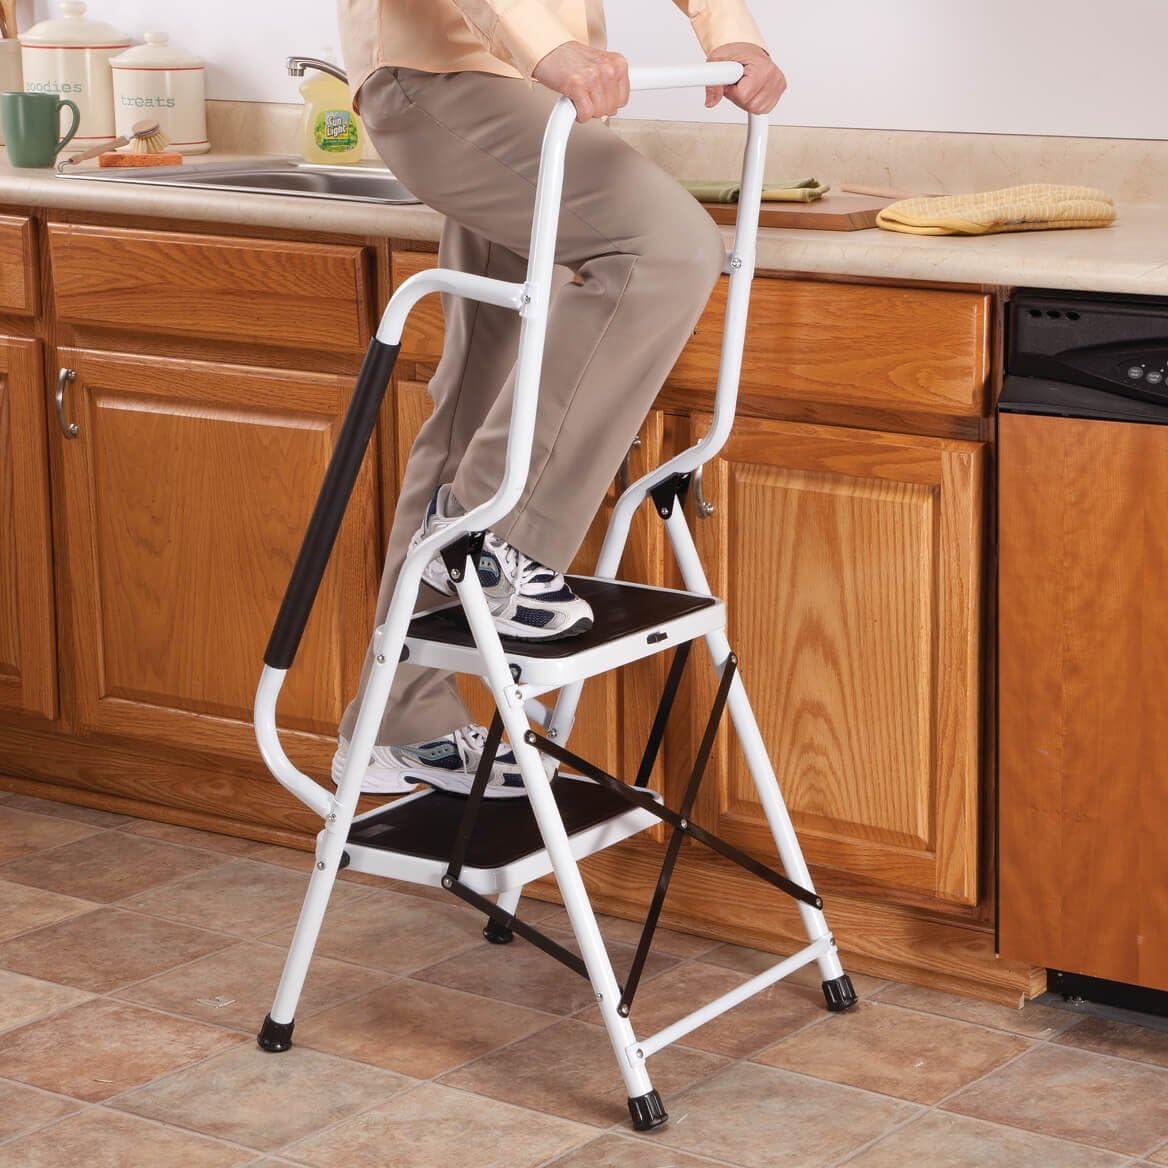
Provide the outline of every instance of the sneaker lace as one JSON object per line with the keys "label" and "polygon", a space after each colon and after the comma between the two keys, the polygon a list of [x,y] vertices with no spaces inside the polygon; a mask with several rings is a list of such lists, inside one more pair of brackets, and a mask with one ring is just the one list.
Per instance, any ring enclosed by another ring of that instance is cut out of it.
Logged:
{"label": "sneaker lace", "polygon": [[[556,572],[524,554],[509,544],[501,541],[501,546],[499,550],[508,574],[515,584],[517,592],[523,592],[527,586],[538,583],[550,588],[555,584]],[[545,580],[536,580],[542,574]]]}

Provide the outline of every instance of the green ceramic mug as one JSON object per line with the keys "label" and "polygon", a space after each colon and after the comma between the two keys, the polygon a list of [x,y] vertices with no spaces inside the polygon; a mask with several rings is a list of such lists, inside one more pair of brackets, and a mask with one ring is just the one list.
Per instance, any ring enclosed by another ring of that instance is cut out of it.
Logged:
{"label": "green ceramic mug", "polygon": [[[51,167],[62,149],[73,139],[79,127],[80,113],[76,103],[51,93],[5,92],[0,94],[0,116],[9,160],[15,167],[26,168]],[[72,112],[72,124],[64,137],[60,137],[61,107],[68,107]]]}

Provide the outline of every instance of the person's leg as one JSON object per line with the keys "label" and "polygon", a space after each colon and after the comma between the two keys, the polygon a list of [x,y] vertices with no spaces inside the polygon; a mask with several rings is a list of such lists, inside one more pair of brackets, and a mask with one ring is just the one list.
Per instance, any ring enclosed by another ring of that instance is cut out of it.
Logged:
{"label": "person's leg", "polygon": [[[515,312],[461,298],[444,296],[445,338],[443,356],[428,388],[435,408],[418,433],[406,466],[389,540],[376,612],[377,625],[384,620],[408,545],[439,485],[450,482],[476,430],[483,425],[494,397],[505,384],[515,360],[520,320]],[[384,745],[406,745],[434,739],[471,722],[452,675],[403,663],[398,669],[378,740]],[[447,219],[440,248],[439,263],[444,267],[504,280],[523,281],[526,263],[518,256]],[[346,711],[339,732],[343,739],[351,737],[358,705],[356,699]],[[432,607],[449,599],[423,585],[419,607]],[[370,663],[367,659],[359,693],[363,693]]]}
{"label": "person's leg", "polygon": [[[689,336],[724,263],[722,236],[701,207],[670,178],[598,122],[576,128],[569,151],[557,260],[578,272],[578,282],[561,288],[551,315],[531,473],[520,505],[496,530],[527,554],[561,570],[571,560],[646,413]],[[413,193],[520,266],[527,251],[542,138],[555,95],[526,83],[478,74],[427,75],[405,70],[381,70],[362,89],[362,116],[379,152]],[[410,489],[399,505],[386,576],[388,586],[433,487],[452,478],[458,501],[472,507],[493,493],[503,473],[511,381],[500,374],[501,357],[513,364],[516,318],[512,315],[505,352],[490,352],[496,338],[477,328],[468,344],[458,325],[504,311],[449,304],[447,350],[433,390],[436,401],[452,403],[444,431],[436,413],[410,455]],[[404,670],[382,742],[410,742],[462,713],[449,680],[422,679]],[[523,279],[522,269],[502,278]]]}
{"label": "person's leg", "polygon": [[[697,202],[657,166],[625,144],[606,125],[594,122],[575,127],[568,151],[557,261],[576,269],[580,282],[563,288],[551,313],[531,471],[520,505],[494,530],[524,553],[562,571],[575,554],[633,438],[695,326],[724,265],[725,249],[719,230]],[[540,86],[478,74],[425,75],[399,69],[398,86],[413,107],[394,166],[418,197],[484,236],[526,257],[543,134],[556,96]],[[510,392],[498,394],[484,424],[475,434],[454,478],[454,493],[465,507],[477,505],[493,493],[502,475],[510,410]]]}

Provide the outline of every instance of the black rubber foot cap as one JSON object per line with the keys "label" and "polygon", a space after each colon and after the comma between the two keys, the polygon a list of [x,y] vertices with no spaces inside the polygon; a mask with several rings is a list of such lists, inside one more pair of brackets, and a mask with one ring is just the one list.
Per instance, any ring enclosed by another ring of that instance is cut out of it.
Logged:
{"label": "black rubber foot cap", "polygon": [[642,1096],[628,1098],[628,1105],[634,1129],[641,1132],[651,1130],[661,1126],[667,1122],[668,1117],[659,1094],[655,1089]]}
{"label": "black rubber foot cap", "polygon": [[489,918],[483,930],[483,935],[488,942],[498,945],[509,944],[514,940],[514,934],[511,928]]}
{"label": "black rubber foot cap", "polygon": [[850,977],[845,974],[838,978],[823,982],[822,986],[828,1010],[832,1012],[843,1012],[855,1005],[858,999],[852,983]]}
{"label": "black rubber foot cap", "polygon": [[275,1023],[269,1014],[265,1019],[257,1038],[257,1045],[266,1052],[275,1053],[283,1052],[291,1048],[294,1025],[294,1021],[284,1024]]}

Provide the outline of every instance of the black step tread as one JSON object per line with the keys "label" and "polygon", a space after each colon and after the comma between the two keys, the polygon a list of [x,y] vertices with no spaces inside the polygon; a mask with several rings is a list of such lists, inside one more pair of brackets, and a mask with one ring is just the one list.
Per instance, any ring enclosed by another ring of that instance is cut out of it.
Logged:
{"label": "black step tread", "polygon": [[[567,582],[574,592],[592,605],[595,618],[594,628],[585,633],[561,640],[533,641],[502,637],[502,645],[507,655],[559,660],[612,642],[625,636],[657,628],[666,623],[717,604],[716,599],[668,589],[647,588],[622,582],[583,577],[569,576]],[[475,647],[461,606],[455,603],[413,619],[409,629],[410,638],[470,648]]]}
{"label": "black step tread", "polygon": [[[353,824],[348,841],[356,845],[443,862],[450,858],[467,799],[434,790],[424,796],[389,806],[375,815]],[[483,802],[465,862],[469,867],[491,869],[501,867],[543,850],[544,844],[527,798],[490,799]],[[569,836],[610,820],[631,809],[631,805],[618,794],[589,781],[558,777],[550,784]]]}

